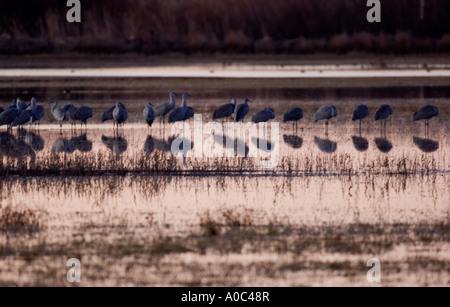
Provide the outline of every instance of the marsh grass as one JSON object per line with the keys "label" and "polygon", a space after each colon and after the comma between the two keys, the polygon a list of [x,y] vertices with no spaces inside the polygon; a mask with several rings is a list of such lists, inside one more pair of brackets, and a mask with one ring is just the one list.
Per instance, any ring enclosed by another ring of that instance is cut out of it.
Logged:
{"label": "marsh grass", "polygon": [[430,155],[397,155],[387,156],[377,155],[363,161],[356,160],[348,153],[323,154],[317,153],[309,153],[281,156],[277,167],[267,169],[261,168],[261,162],[260,158],[242,157],[200,158],[175,158],[172,154],[156,151],[150,155],[140,152],[128,153],[120,156],[112,152],[100,151],[95,154],[85,153],[77,153],[69,154],[63,153],[40,156],[33,160],[19,160],[8,158],[0,159],[0,176],[18,175],[23,176],[84,176],[141,174],[142,175],[159,175],[172,174],[200,176],[235,175],[293,176],[350,175],[370,175],[375,174],[406,175],[421,174],[426,175],[441,172],[442,167],[435,157]]}
{"label": "marsh grass", "polygon": [[[62,285],[64,278],[58,272],[56,264],[62,262],[65,255],[76,255],[83,263],[83,284],[105,284],[111,279],[120,284],[126,276],[128,284],[154,285],[167,283],[163,276],[173,276],[169,284],[186,285],[241,285],[246,274],[259,278],[276,281],[284,276],[301,272],[312,272],[343,277],[362,276],[368,271],[365,260],[375,255],[385,255],[383,261],[383,272],[390,272],[382,279],[385,285],[389,276],[426,270],[431,274],[435,274],[450,267],[448,261],[428,252],[436,245],[450,243],[448,222],[409,224],[404,223],[390,224],[374,224],[358,223],[312,226],[298,225],[287,222],[287,217],[274,216],[265,212],[258,213],[244,208],[204,211],[198,217],[198,229],[179,235],[170,235],[153,227],[153,232],[144,237],[136,235],[131,224],[122,228],[112,227],[102,236],[94,236],[88,241],[80,234],[93,231],[92,226],[80,225],[78,231],[80,235],[59,243],[48,243],[43,238],[26,243],[27,236],[19,236],[8,242],[0,244],[1,256],[20,257],[26,265],[38,270],[38,266],[29,266],[38,263],[44,258],[50,260],[47,268],[25,283],[29,285],[47,284]],[[400,247],[410,250],[406,255],[391,259],[388,254]],[[255,257],[250,263],[223,261],[223,257],[244,258]],[[195,272],[195,276],[185,279],[175,277],[178,273]],[[275,261],[260,255],[276,254],[279,260]],[[116,236],[115,240],[106,240],[105,236]],[[11,284],[1,280],[0,284]],[[299,281],[291,280],[292,285]]]}
{"label": "marsh grass", "polygon": [[10,233],[33,233],[38,231],[43,227],[41,219],[36,211],[23,206],[6,205],[0,209],[0,231]]}
{"label": "marsh grass", "polygon": [[382,253],[392,249],[401,242],[408,244],[419,242],[427,243],[431,242],[450,241],[450,237],[446,233],[448,229],[448,223],[422,224],[415,226],[404,224],[375,224],[357,223],[335,226],[320,226],[316,227],[292,225],[287,217],[265,217],[266,222],[261,223],[261,218],[250,210],[237,208],[233,210],[229,209],[218,211],[214,213],[207,211],[199,216],[201,233],[203,237],[201,244],[204,253],[206,239],[211,245],[218,241],[218,248],[220,244],[234,246],[233,250],[240,250],[245,247],[255,252],[260,252],[265,249],[271,249],[283,253],[291,252],[297,254],[305,252],[315,252],[349,254],[375,253]]}

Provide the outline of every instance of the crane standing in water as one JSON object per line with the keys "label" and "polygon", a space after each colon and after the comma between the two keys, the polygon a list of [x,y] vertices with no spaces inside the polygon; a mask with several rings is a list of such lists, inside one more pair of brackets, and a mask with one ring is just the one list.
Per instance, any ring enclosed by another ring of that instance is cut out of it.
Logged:
{"label": "crane standing in water", "polygon": [[87,120],[93,116],[93,111],[90,107],[86,106],[81,106],[83,107],[78,108],[74,114],[73,116],[75,121],[80,121],[81,123],[81,128],[83,124],[84,124],[87,130]]}
{"label": "crane standing in water", "polygon": [[113,128],[118,134],[118,131],[119,125],[123,124],[127,119],[128,115],[128,113],[125,107],[121,102],[117,102],[117,103],[102,114],[102,122],[109,120],[113,120]]}
{"label": "crane standing in water", "polygon": [[188,95],[190,94],[184,93],[182,95],[182,106],[179,107],[172,110],[173,111],[169,114],[169,118],[168,122],[171,123],[173,123],[178,121],[182,121],[186,120],[186,113],[188,109],[187,104],[186,97],[190,96]]}
{"label": "crane standing in water", "polygon": [[230,116],[234,113],[236,105],[236,100],[237,99],[233,98],[230,103],[224,104],[214,111],[213,116],[213,120],[218,119],[222,119],[222,121],[226,118]]}
{"label": "crane standing in water", "polygon": [[150,102],[147,102],[143,111],[143,117],[146,122],[148,125],[148,127],[151,127],[154,121],[155,117],[155,113]]}
{"label": "crane standing in water", "polygon": [[53,116],[58,122],[60,126],[60,133],[62,133],[62,124],[63,122],[68,120],[68,116],[66,112],[61,108],[57,108],[58,102],[56,99],[53,103],[51,110],[51,112]]}
{"label": "crane standing in water", "polygon": [[252,102],[247,97],[244,101],[244,103],[239,105],[238,106],[236,110],[235,117],[235,122],[243,121],[246,115],[248,114],[249,110],[248,102]]}
{"label": "crane standing in water", "polygon": [[[381,131],[385,133],[386,133],[386,119],[393,113],[393,109],[388,105],[386,104],[382,104],[376,111],[375,116],[375,120],[381,120]],[[384,125],[384,129],[383,127]]]}
{"label": "crane standing in water", "polygon": [[298,107],[294,107],[294,108],[284,113],[283,120],[284,124],[285,123],[290,121],[293,122],[293,127],[295,123],[295,128],[297,131],[297,124],[299,120],[303,118],[303,111],[302,109]]}
{"label": "crane standing in water", "polygon": [[315,114],[314,119],[315,123],[316,122],[320,120],[325,120],[326,130],[326,135],[328,135],[328,129],[329,119],[336,117],[338,113],[336,107],[332,105],[328,104],[329,105],[324,105],[319,108]]}
{"label": "crane standing in water", "polygon": [[359,120],[359,131],[361,134],[361,127],[362,119],[366,118],[369,114],[369,109],[367,105],[362,104],[355,107],[352,114],[352,121]]}
{"label": "crane standing in water", "polygon": [[162,122],[164,123],[164,120],[165,116],[175,108],[175,96],[178,95],[174,92],[171,92],[169,95],[170,101],[159,104],[154,107],[154,112],[155,118],[161,117]]}
{"label": "crane standing in water", "polygon": [[416,112],[414,113],[413,117],[413,121],[414,121],[424,120],[425,128],[425,133],[428,134],[429,126],[429,120],[434,117],[439,115],[439,111],[437,107],[429,105],[425,105]]}

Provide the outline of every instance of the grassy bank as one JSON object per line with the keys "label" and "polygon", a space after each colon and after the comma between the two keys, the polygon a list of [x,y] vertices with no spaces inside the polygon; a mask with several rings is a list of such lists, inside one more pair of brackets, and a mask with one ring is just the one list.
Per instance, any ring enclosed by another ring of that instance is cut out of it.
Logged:
{"label": "grassy bank", "polygon": [[355,0],[320,1],[296,0],[273,1],[269,0],[226,0],[216,1],[198,0],[178,1],[174,0],[154,1],[126,0],[82,2],[82,23],[69,23],[66,19],[67,8],[64,1],[50,0],[21,1],[0,3],[0,52],[16,54],[45,52],[56,53],[71,51],[81,51],[93,53],[114,53],[133,52],[155,54],[171,52],[194,53],[215,53],[274,54],[278,53],[305,54],[318,52],[345,53],[352,51],[383,53],[438,52],[450,51],[450,29],[448,25],[446,12],[450,11],[449,2],[444,0],[428,1],[422,7],[419,0],[382,1],[382,22],[374,24],[368,22],[366,16],[368,9],[365,1]]}

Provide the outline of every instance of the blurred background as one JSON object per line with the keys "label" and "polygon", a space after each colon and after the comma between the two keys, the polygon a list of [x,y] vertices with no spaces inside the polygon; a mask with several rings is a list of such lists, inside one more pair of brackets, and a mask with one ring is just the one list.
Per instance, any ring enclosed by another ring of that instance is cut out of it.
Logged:
{"label": "blurred background", "polygon": [[386,54],[398,54],[443,53],[450,52],[450,24],[449,20],[450,0],[381,0],[381,23],[369,23],[366,18],[367,11],[366,0],[192,0],[109,0],[81,1],[82,23],[69,23],[66,19],[68,8],[65,0],[17,0],[0,2],[0,54],[58,53],[82,52],[91,53],[122,53],[161,54],[171,53],[194,54],[309,54],[320,53],[347,54],[352,52]]}

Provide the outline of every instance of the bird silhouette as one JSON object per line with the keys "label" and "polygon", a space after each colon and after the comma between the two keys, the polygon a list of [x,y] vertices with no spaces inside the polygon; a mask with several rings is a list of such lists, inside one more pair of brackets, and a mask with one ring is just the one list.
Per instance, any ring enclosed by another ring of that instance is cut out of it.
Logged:
{"label": "bird silhouette", "polygon": [[7,125],[7,130],[9,130],[11,129],[11,125],[15,120],[19,114],[20,112],[20,110],[15,107],[11,107],[4,110],[0,115],[0,126]]}
{"label": "bird silhouette", "polygon": [[352,121],[360,120],[359,121],[359,129],[361,132],[361,128],[362,120],[368,116],[369,114],[369,109],[367,105],[362,104],[355,107],[352,114]]}
{"label": "bird silhouette", "polygon": [[235,110],[237,100],[234,97],[231,101],[231,103],[224,104],[214,111],[213,116],[213,120],[218,119],[223,119],[233,115],[233,114]]}
{"label": "bird silhouette", "polygon": [[182,95],[182,104],[180,107],[173,109],[169,115],[169,119],[168,121],[169,123],[173,123],[179,121],[184,121],[186,118],[186,112],[188,108],[187,106],[186,97],[190,96],[188,95],[190,94],[184,93]]}
{"label": "bird silhouette", "polygon": [[295,123],[295,128],[297,128],[297,122],[303,118],[303,111],[302,109],[298,107],[295,107],[291,109],[284,113],[283,120],[284,123],[289,122],[293,122],[293,126]]}
{"label": "bird silhouette", "polygon": [[388,105],[387,104],[383,104],[376,110],[375,117],[375,121],[380,120],[381,120],[381,130],[384,131],[385,134],[386,130],[386,119],[393,113],[393,109]]}
{"label": "bird silhouette", "polygon": [[235,118],[235,122],[243,121],[246,115],[248,114],[249,110],[248,102],[252,102],[247,97],[244,101],[244,103],[239,105],[238,106],[236,109]]}
{"label": "bird silhouette", "polygon": [[151,127],[155,119],[155,113],[150,102],[147,102],[143,111],[143,117],[149,127]]}
{"label": "bird silhouette", "polygon": [[413,121],[415,121],[424,120],[425,130],[426,135],[428,134],[429,124],[430,119],[439,115],[439,111],[437,107],[429,105],[424,105],[426,106],[421,107],[418,111],[414,113],[413,117]]}
{"label": "bird silhouette", "polygon": [[154,107],[154,110],[155,118],[160,117],[164,123],[164,120],[165,116],[175,108],[175,96],[178,95],[174,92],[171,92],[169,95],[170,101],[159,104]]}
{"label": "bird silhouette", "polygon": [[329,105],[324,105],[320,107],[317,111],[314,116],[314,121],[316,122],[321,120],[325,120],[326,131],[326,135],[328,135],[328,129],[329,119],[336,117],[338,113],[336,107],[332,105],[328,104]]}
{"label": "bird silhouette", "polygon": [[117,125],[121,125],[122,124],[127,120],[128,114],[127,110],[124,105],[120,102],[117,102],[116,105],[115,109],[113,111],[113,118]]}
{"label": "bird silhouette", "polygon": [[63,122],[68,120],[68,116],[66,112],[61,108],[57,108],[58,102],[56,99],[53,103],[51,110],[51,112],[53,116],[58,122],[60,126],[60,130],[61,132]]}
{"label": "bird silhouette", "polygon": [[314,119],[315,123],[316,122],[320,120],[326,120],[327,125],[328,124],[328,120],[332,118],[337,116],[337,110],[335,106],[331,105],[328,104],[320,107],[315,114]]}
{"label": "bird silhouette", "polygon": [[275,118],[275,114],[273,109],[269,108],[265,108],[265,109],[258,111],[252,118],[252,122],[257,123],[270,121],[268,120],[273,119]]}
{"label": "bird silhouette", "polygon": [[125,107],[121,102],[117,102],[117,103],[102,114],[102,122],[109,120],[113,120],[113,130],[114,128],[117,134],[118,132],[119,125],[123,124],[127,119],[128,115],[127,109]]}
{"label": "bird silhouette", "polygon": [[21,109],[20,112],[15,119],[11,124],[11,127],[15,127],[16,126],[20,129],[22,129],[24,124],[28,123],[31,119],[31,110],[25,109]]}
{"label": "bird silhouette", "polygon": [[83,123],[86,127],[87,129],[87,120],[93,116],[93,111],[90,107],[86,106],[82,106],[76,110],[73,116],[74,120],[76,121],[80,121],[82,126]]}
{"label": "bird silhouette", "polygon": [[36,121],[38,125],[39,124],[41,119],[43,118],[45,114],[45,110],[42,106],[38,105],[36,105],[36,98],[34,97],[32,97],[30,105],[26,108],[31,111],[31,122],[36,124]]}

